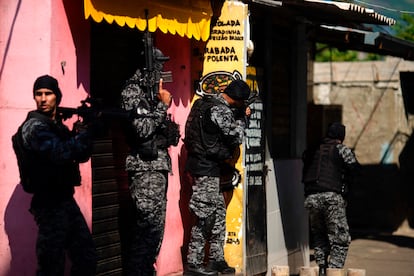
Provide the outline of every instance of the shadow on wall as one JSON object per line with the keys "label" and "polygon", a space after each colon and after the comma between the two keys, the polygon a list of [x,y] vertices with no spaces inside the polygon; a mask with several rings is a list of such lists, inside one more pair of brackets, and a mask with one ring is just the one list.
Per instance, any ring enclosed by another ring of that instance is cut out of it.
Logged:
{"label": "shadow on wall", "polygon": [[[76,69],[75,71],[77,75],[76,77],[77,86],[79,87],[83,86],[87,91],[89,88],[90,84],[89,80],[90,70],[89,66],[90,58],[90,23],[88,20],[84,20],[83,5],[83,1],[79,1],[63,0],[63,4],[70,29],[72,36],[73,41],[76,51]],[[63,76],[65,73],[65,67],[62,63],[61,67]],[[90,90],[86,92],[90,95]]]}
{"label": "shadow on wall", "polygon": [[400,165],[394,164],[375,164],[362,166],[361,171],[356,184],[351,187],[348,200],[348,215],[351,231],[356,233],[367,232],[374,234],[383,233],[391,233],[398,229],[398,228],[406,218],[411,228],[414,227],[414,149],[414,138],[412,135],[408,140],[399,157]]}
{"label": "shadow on wall", "polygon": [[29,211],[30,206],[31,196],[25,192],[20,184],[17,184],[13,193],[6,207],[4,220],[5,226],[5,231],[8,237],[10,249],[11,258],[9,272],[5,275],[34,275],[36,268],[36,263],[35,246],[37,234],[37,227],[32,216]]}
{"label": "shadow on wall", "polygon": [[275,161],[276,182],[283,228],[285,242],[288,253],[288,263],[290,268],[295,268],[306,265],[305,253],[305,249],[309,243],[308,230],[308,215],[304,207],[304,199],[303,185],[301,181],[302,173],[302,159],[290,159],[282,160],[280,159]]}
{"label": "shadow on wall", "polygon": [[401,179],[399,168],[396,164],[380,164],[376,165],[365,165],[361,167],[361,170],[355,184],[350,187],[350,191],[348,197],[348,208],[347,213],[350,227],[352,232],[387,233],[391,233],[398,228],[406,217],[406,200],[404,199],[405,189]]}
{"label": "shadow on wall", "polygon": [[414,137],[412,133],[406,142],[406,143],[403,149],[400,154],[399,158],[401,175],[401,179],[404,187],[405,197],[407,204],[407,217],[410,228],[414,228]]}
{"label": "shadow on wall", "polygon": [[182,146],[179,160],[179,171],[181,186],[179,203],[183,228],[184,233],[183,236],[183,244],[181,250],[182,260],[183,264],[187,264],[187,252],[191,234],[191,229],[195,222],[194,216],[190,213],[189,204],[192,192],[192,185],[193,183],[191,175],[185,171],[185,162],[187,158],[187,152],[184,145]]}

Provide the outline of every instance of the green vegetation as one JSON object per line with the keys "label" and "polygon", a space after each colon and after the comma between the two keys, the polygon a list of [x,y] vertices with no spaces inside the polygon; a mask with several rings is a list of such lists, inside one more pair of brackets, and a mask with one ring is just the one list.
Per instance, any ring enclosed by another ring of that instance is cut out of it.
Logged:
{"label": "green vegetation", "polygon": [[316,50],[315,61],[319,62],[338,61],[361,61],[378,60],[382,60],[384,57],[380,55],[371,53],[364,53],[356,51],[350,50],[340,50],[325,44],[317,43]]}
{"label": "green vegetation", "polygon": [[397,22],[392,28],[395,32],[395,36],[402,39],[410,41],[414,41],[414,15],[410,14],[403,13],[402,15],[401,13],[401,18]]}

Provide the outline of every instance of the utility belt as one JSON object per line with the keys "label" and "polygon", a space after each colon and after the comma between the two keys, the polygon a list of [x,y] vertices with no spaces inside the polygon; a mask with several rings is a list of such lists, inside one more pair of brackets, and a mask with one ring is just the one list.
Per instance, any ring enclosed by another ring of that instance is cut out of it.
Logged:
{"label": "utility belt", "polygon": [[347,192],[346,186],[344,184],[340,189],[330,188],[322,187],[318,185],[318,181],[313,181],[309,182],[305,182],[305,196],[308,196],[314,194],[320,193],[331,192],[339,194],[343,196],[345,196]]}

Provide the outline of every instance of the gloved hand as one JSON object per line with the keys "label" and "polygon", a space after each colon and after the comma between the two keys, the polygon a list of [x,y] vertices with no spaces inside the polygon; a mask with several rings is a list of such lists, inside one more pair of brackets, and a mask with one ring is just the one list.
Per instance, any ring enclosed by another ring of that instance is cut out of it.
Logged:
{"label": "gloved hand", "polygon": [[88,125],[79,119],[73,124],[72,131],[77,134],[78,134],[86,132],[88,129]]}
{"label": "gloved hand", "polygon": [[96,119],[91,121],[83,120],[79,120],[74,123],[72,131],[77,135],[81,135],[86,137],[91,138],[101,135],[103,132],[104,127],[104,123],[102,120]]}

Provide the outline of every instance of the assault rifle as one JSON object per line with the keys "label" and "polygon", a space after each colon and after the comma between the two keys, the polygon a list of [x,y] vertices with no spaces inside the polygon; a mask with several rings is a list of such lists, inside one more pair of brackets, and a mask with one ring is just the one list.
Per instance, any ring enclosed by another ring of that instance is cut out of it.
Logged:
{"label": "assault rifle", "polygon": [[260,99],[259,94],[258,96],[258,92],[251,92],[251,94],[248,99],[248,100],[245,101],[245,103],[246,107],[253,103],[257,100]]}
{"label": "assault rifle", "polygon": [[171,71],[162,71],[164,63],[169,60],[169,57],[165,56],[161,51],[153,46],[153,40],[149,30],[148,10],[145,10],[146,20],[146,27],[143,38],[144,47],[145,65],[143,69],[142,79],[140,81],[141,86],[145,88],[147,95],[151,101],[155,102],[158,92],[159,94],[159,84],[161,78],[164,83],[172,82],[172,75]]}
{"label": "assault rifle", "polygon": [[81,105],[75,108],[69,107],[57,107],[57,116],[62,119],[65,120],[70,119],[73,115],[77,115],[83,119],[84,121],[89,122],[99,119],[103,119],[112,118],[121,119],[125,120],[131,118],[135,112],[129,111],[124,110],[120,108],[102,108],[101,104],[99,99],[92,98],[88,96],[86,99],[81,101]]}
{"label": "assault rifle", "polygon": [[57,107],[57,116],[65,121],[75,115],[81,117],[85,123],[93,122],[99,120],[111,119],[124,120],[130,120],[134,118],[143,117],[147,117],[149,118],[155,116],[151,113],[143,113],[139,110],[132,110],[128,111],[121,108],[107,108],[102,107],[101,100],[94,98],[88,96],[86,99],[81,101],[81,105],[75,108],[71,107]]}
{"label": "assault rifle", "polygon": [[[245,117],[246,108],[248,107],[256,101],[256,100],[260,99],[260,98],[256,92],[253,92],[247,100],[245,101],[243,106],[238,108],[232,107],[231,109],[236,119],[240,119]],[[251,114],[255,113],[255,109],[251,109]]]}
{"label": "assault rifle", "polygon": [[156,116],[152,113],[148,112],[144,112],[139,109],[135,110],[130,110],[128,111],[124,109],[114,107],[110,108],[106,107],[102,107],[100,99],[90,98],[92,97],[87,97],[86,99],[81,101],[81,105],[75,108],[71,107],[57,107],[57,117],[65,121],[76,115],[82,119],[81,121],[83,125],[87,125],[91,126],[93,130],[94,136],[102,136],[105,132],[107,125],[108,120],[115,120],[119,123],[125,123],[130,121],[136,118],[153,118]]}

